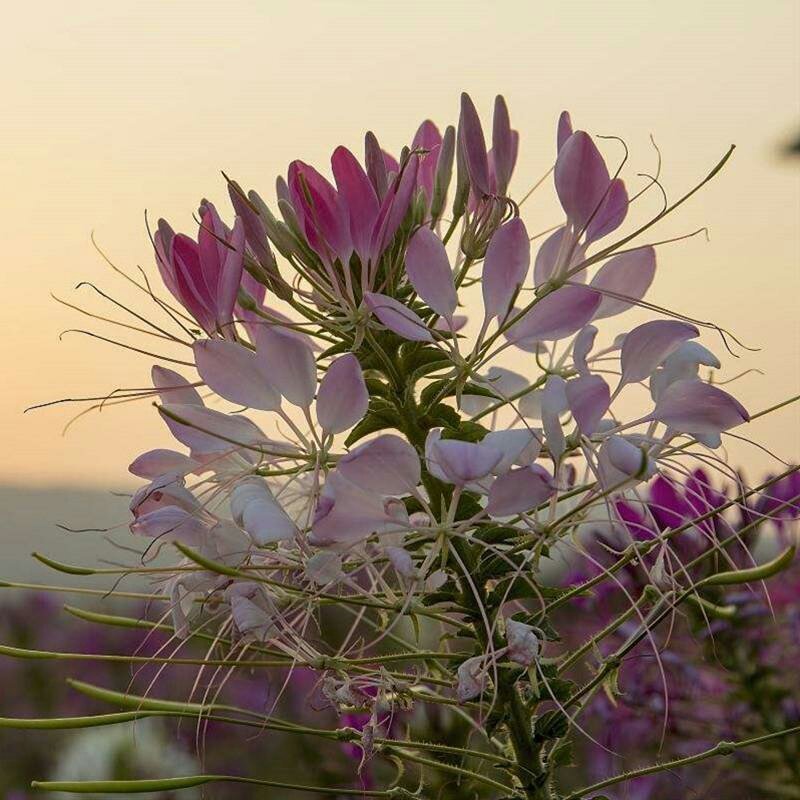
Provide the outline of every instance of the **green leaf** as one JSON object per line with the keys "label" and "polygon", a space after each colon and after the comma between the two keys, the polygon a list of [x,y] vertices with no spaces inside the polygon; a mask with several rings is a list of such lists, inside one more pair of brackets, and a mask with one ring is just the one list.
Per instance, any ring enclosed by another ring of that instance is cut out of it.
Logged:
{"label": "green leaf", "polygon": [[389,428],[399,428],[402,421],[395,407],[390,403],[379,397],[371,397],[367,414],[352,430],[345,441],[345,446],[349,447],[368,434]]}
{"label": "green leaf", "polygon": [[569,719],[563,711],[559,710],[551,710],[540,715],[533,723],[533,737],[536,742],[542,742],[561,738],[569,731]]}

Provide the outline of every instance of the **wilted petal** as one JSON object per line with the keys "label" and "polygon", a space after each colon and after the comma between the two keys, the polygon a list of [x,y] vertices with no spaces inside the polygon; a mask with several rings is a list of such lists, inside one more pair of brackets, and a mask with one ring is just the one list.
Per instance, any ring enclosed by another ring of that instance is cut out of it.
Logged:
{"label": "wilted petal", "polygon": [[521,219],[516,217],[497,229],[490,241],[485,256],[482,279],[483,299],[486,319],[505,315],[515,295],[526,276],[530,265],[530,244],[525,226]]}
{"label": "wilted petal", "polygon": [[433,336],[420,317],[413,311],[395,299],[379,293],[364,292],[364,301],[367,307],[380,321],[385,327],[402,337],[414,341],[433,341]]}
{"label": "wilted petal", "polygon": [[452,272],[445,247],[440,238],[429,227],[421,227],[409,241],[405,259],[406,273],[414,289],[428,306],[438,314],[446,318],[451,318],[457,306],[458,299],[454,285]]}
{"label": "wilted petal", "polygon": [[615,256],[603,265],[590,282],[590,287],[595,288],[603,294],[602,300],[594,318],[601,319],[621,313],[629,308],[637,301],[642,299],[650,287],[655,276],[656,264],[655,249],[648,246]]}
{"label": "wilted petal", "polygon": [[566,382],[565,390],[570,409],[582,434],[589,437],[594,433],[610,405],[610,390],[608,385],[602,377],[595,375],[585,375]]}
{"label": "wilted petal", "polygon": [[152,368],[151,374],[153,385],[158,391],[162,403],[170,403],[191,404],[200,406],[204,405],[202,398],[190,382],[173,370],[157,365]]}
{"label": "wilted petal", "polygon": [[491,194],[491,189],[486,145],[479,117],[471,98],[465,93],[461,94],[461,111],[459,123],[459,145],[464,156],[473,190],[477,196]]}
{"label": "wilted petal", "polygon": [[263,369],[269,374],[272,385],[291,403],[302,408],[308,408],[313,400],[317,385],[316,374],[316,365],[313,353],[304,339],[276,325],[258,326],[255,332],[258,356],[263,365]]}
{"label": "wilted petal", "polygon": [[357,357],[351,353],[347,353],[331,363],[320,384],[317,396],[316,414],[319,422],[325,432],[329,434],[337,434],[349,429],[364,417],[367,411],[369,400],[369,395]]}
{"label": "wilted petal", "polygon": [[193,346],[195,361],[199,374],[208,387],[225,399],[236,404],[262,410],[274,411],[280,408],[280,395],[270,380],[266,363],[264,358],[239,343],[216,339],[196,341]]}
{"label": "wilted petal", "polygon": [[233,490],[230,502],[233,519],[241,528],[247,532],[255,543],[260,546],[286,540],[292,539],[296,532],[296,526],[277,501],[264,481],[253,479],[238,484]]}
{"label": "wilted petal", "polygon": [[384,434],[357,447],[337,461],[336,471],[361,489],[384,495],[404,494],[414,490],[420,481],[421,466],[419,457],[414,449],[407,441],[393,434]]}
{"label": "wilted petal", "polygon": [[541,649],[540,641],[533,627],[524,623],[511,619],[506,619],[506,637],[509,649],[508,654],[509,659],[528,667],[538,659]]}
{"label": "wilted petal", "polygon": [[594,315],[601,301],[601,295],[587,287],[566,285],[541,298],[507,333],[507,338],[512,342],[528,343],[542,341],[555,341],[574,334],[588,323]]}
{"label": "wilted petal", "polygon": [[621,349],[621,373],[620,386],[648,378],[657,367],[683,342],[699,335],[699,331],[694,325],[674,320],[655,320],[643,324],[635,328],[626,335]]}
{"label": "wilted petal", "polygon": [[486,675],[483,666],[485,660],[483,656],[478,656],[467,659],[459,666],[457,672],[457,683],[456,694],[459,702],[463,703],[478,696],[484,691],[486,684]]}
{"label": "wilted petal", "polygon": [[491,517],[504,517],[525,512],[543,503],[553,495],[555,488],[551,476],[543,467],[534,464],[509,471],[497,478],[490,488],[486,510]]}
{"label": "wilted petal", "polygon": [[555,185],[560,202],[570,221],[576,230],[583,229],[598,209],[609,187],[610,177],[604,161],[599,151],[589,135],[583,131],[576,131],[564,142],[559,151],[554,172]]}
{"label": "wilted petal", "polygon": [[684,379],[670,384],[662,393],[651,416],[655,420],[661,422],[677,431],[698,435],[716,434],[750,420],[747,410],[731,395],[717,387],[696,379]]}
{"label": "wilted petal", "polygon": [[305,572],[307,578],[317,585],[322,586],[338,583],[345,579],[345,574],[342,568],[342,560],[340,555],[331,551],[320,551],[311,556],[306,563]]}

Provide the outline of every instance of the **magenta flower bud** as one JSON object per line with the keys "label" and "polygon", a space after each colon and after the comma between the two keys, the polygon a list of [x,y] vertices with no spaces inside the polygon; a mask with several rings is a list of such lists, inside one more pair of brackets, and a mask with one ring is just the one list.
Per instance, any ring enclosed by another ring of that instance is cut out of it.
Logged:
{"label": "magenta flower bud", "polygon": [[412,492],[420,482],[421,465],[419,457],[413,447],[403,439],[393,434],[383,434],[355,448],[338,460],[336,468],[338,473],[363,490],[384,495],[397,495]]}
{"label": "magenta flower bud", "polygon": [[569,221],[577,232],[584,229],[589,221],[595,217],[609,189],[610,177],[604,161],[599,151],[589,135],[582,131],[576,131],[564,142],[559,151],[554,172],[555,184],[559,199]]}
{"label": "magenta flower bud", "polygon": [[365,136],[365,157],[366,171],[378,198],[382,201],[386,194],[389,184],[387,167],[383,152],[376,137],[372,132],[368,132]]}
{"label": "magenta flower bud", "polygon": [[331,160],[333,172],[340,197],[343,199],[349,219],[350,234],[354,249],[362,262],[366,262],[370,255],[371,238],[380,208],[378,197],[366,173],[352,153],[341,145],[335,150]]}
{"label": "magenta flower bud", "polygon": [[491,161],[494,168],[495,186],[496,193],[500,195],[506,194],[516,161],[518,148],[518,135],[511,129],[508,108],[503,97],[499,94],[495,99],[493,123]]}
{"label": "magenta flower bud", "polygon": [[508,645],[508,655],[509,659],[524,666],[529,667],[538,659],[541,651],[541,643],[532,626],[509,618],[506,622],[506,637]]}
{"label": "magenta flower bud", "polygon": [[289,403],[307,409],[313,401],[317,386],[316,365],[313,353],[305,338],[277,325],[263,325],[256,328],[255,333],[257,351],[259,360],[263,365],[264,374],[268,374],[271,383]]}
{"label": "magenta flower bud", "polygon": [[596,319],[606,318],[623,312],[642,299],[650,287],[654,278],[656,269],[656,256],[654,248],[647,246],[613,257],[601,267],[590,282],[590,287],[598,290],[603,294],[601,302],[594,317]]}
{"label": "magenta flower bud", "polygon": [[461,94],[461,111],[459,123],[459,146],[462,150],[471,185],[474,192],[478,197],[492,193],[490,184],[487,151],[483,132],[478,114],[470,97],[465,93]]}
{"label": "magenta flower bud", "polygon": [[369,311],[373,313],[385,327],[403,338],[414,341],[423,341],[430,342],[434,341],[432,334],[423,321],[416,313],[395,299],[379,293],[364,292],[364,302]]}
{"label": "magenta flower bud", "polygon": [[509,341],[527,343],[559,340],[574,334],[582,328],[593,318],[602,299],[599,293],[583,286],[565,285],[540,299],[522,318],[509,329],[506,335]]}
{"label": "magenta flower bud", "polygon": [[557,128],[557,151],[560,151],[565,143],[573,135],[573,128],[569,112],[563,111],[559,118]]}
{"label": "magenta flower bud", "polygon": [[440,238],[429,227],[421,227],[409,241],[405,259],[406,273],[414,289],[426,304],[438,314],[450,321],[457,306],[458,299],[453,280],[452,272],[445,247]]}
{"label": "magenta flower bud", "polygon": [[569,407],[581,433],[586,436],[590,436],[597,431],[600,422],[610,406],[610,389],[605,380],[600,376],[587,374],[566,382],[565,390]]}
{"label": "magenta flower bud", "polygon": [[430,216],[434,222],[439,220],[444,210],[446,199],[452,176],[453,164],[455,152],[456,134],[454,126],[448,126],[444,135],[437,160],[434,182],[433,194],[430,203]]}
{"label": "magenta flower bud", "polygon": [[685,379],[676,381],[668,386],[661,395],[650,418],[660,422],[677,431],[696,435],[717,434],[750,420],[749,412],[731,395],[717,387],[696,379]]}
{"label": "magenta flower bud", "polygon": [[273,411],[280,409],[281,398],[278,391],[270,380],[270,371],[263,354],[258,354],[238,343],[219,340],[197,340],[193,346],[195,361],[200,376],[208,387],[225,399],[235,404],[262,410]]}
{"label": "magenta flower bud", "polygon": [[674,320],[654,320],[638,326],[626,334],[621,351],[621,376],[619,386],[643,380],[649,377],[660,364],[682,343],[699,335],[699,331],[694,325]]}
{"label": "magenta flower bud", "polygon": [[363,418],[368,409],[369,395],[357,357],[350,352],[338,358],[330,364],[320,384],[317,396],[316,413],[318,421],[326,434],[337,434],[349,429]]}
{"label": "magenta flower bud", "polygon": [[300,161],[295,161],[289,166],[288,183],[292,207],[297,215],[299,225],[309,245],[325,263],[331,264],[338,258],[343,264],[347,265],[353,249],[347,212],[343,202],[331,184],[312,167]]}
{"label": "magenta flower bud", "polygon": [[435,124],[429,120],[425,120],[419,127],[412,141],[411,149],[428,151],[420,155],[420,164],[417,182],[424,192],[429,206],[433,198],[435,177],[437,172],[437,167],[443,141],[442,136]]}
{"label": "magenta flower bud", "polygon": [[556,490],[551,475],[541,466],[533,464],[528,466],[510,470],[496,479],[491,485],[486,508],[487,513],[494,518],[510,516],[528,511],[548,500]]}
{"label": "magenta flower bud", "polygon": [[405,217],[411,205],[411,201],[416,188],[419,165],[419,156],[411,155],[404,167],[391,184],[383,200],[372,232],[370,248],[370,260],[375,264],[390,245]]}
{"label": "magenta flower bud", "polygon": [[280,541],[292,539],[296,533],[296,526],[276,500],[265,481],[253,478],[237,484],[232,493],[230,502],[233,519],[251,538],[256,545],[262,546]]}
{"label": "magenta flower bud", "polygon": [[530,244],[526,228],[521,219],[513,218],[495,231],[486,250],[482,281],[483,300],[486,318],[502,317],[506,314],[513,299],[526,277],[530,264]]}

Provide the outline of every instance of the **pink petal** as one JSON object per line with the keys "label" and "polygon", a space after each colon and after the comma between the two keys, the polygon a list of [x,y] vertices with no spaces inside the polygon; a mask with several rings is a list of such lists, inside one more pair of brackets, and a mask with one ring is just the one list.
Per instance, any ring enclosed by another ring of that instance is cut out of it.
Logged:
{"label": "pink petal", "polygon": [[[616,315],[628,309],[637,301],[642,299],[651,285],[655,275],[656,265],[655,249],[651,247],[643,247],[614,257],[604,264],[589,283],[591,287],[611,294],[604,294],[594,319],[600,319]],[[618,296],[630,298],[630,300],[622,299]]]}
{"label": "pink petal", "polygon": [[194,387],[183,376],[172,370],[155,364],[151,371],[152,383],[158,391],[162,403],[177,403],[203,406],[204,402]]}
{"label": "pink petal", "polygon": [[526,342],[553,341],[562,339],[575,333],[587,324],[593,317],[601,301],[601,296],[587,287],[566,285],[548,294],[538,301],[526,315],[507,332],[507,338],[513,342]]}
{"label": "pink petal", "polygon": [[445,476],[449,482],[459,485],[464,485],[485,477],[491,473],[504,456],[500,450],[487,445],[456,440],[439,440],[433,443],[431,458]]}
{"label": "pink petal", "polygon": [[654,320],[636,327],[625,336],[621,352],[621,365],[622,373],[619,386],[647,379],[661,363],[683,342],[699,335],[699,331],[694,325],[674,320]]}
{"label": "pink petal", "polygon": [[586,232],[586,244],[596,241],[617,229],[626,218],[629,204],[627,192],[624,183],[621,179],[615,178],[611,182],[606,195],[602,202],[598,211],[589,223]]}
{"label": "pink petal", "polygon": [[559,151],[554,173],[555,183],[560,202],[570,221],[576,230],[583,229],[598,209],[609,187],[610,177],[602,156],[589,135],[582,131],[577,131],[568,138]]}
{"label": "pink petal", "polygon": [[277,325],[264,325],[255,330],[257,351],[264,370],[269,375],[272,385],[291,403],[302,408],[308,408],[313,400],[317,384],[315,359],[312,350],[304,339]]}
{"label": "pink petal", "polygon": [[237,217],[228,242],[230,249],[226,249],[225,256],[220,269],[217,291],[217,317],[222,334],[231,337],[235,334],[232,328],[233,313],[242,279],[245,239],[244,226],[242,220]]}
{"label": "pink petal", "polygon": [[459,124],[459,145],[464,156],[472,187],[476,195],[480,196],[490,194],[491,189],[486,145],[479,117],[471,98],[465,93],[461,94],[461,112]]}
{"label": "pink petal", "polygon": [[265,436],[255,424],[242,415],[231,415],[196,405],[166,404],[159,408],[159,412],[175,438],[190,449],[193,458],[206,455],[220,453],[242,449],[242,454],[251,457],[258,454],[251,449],[267,441]]}
{"label": "pink petal", "polygon": [[281,396],[270,380],[268,368],[264,358],[240,344],[217,339],[196,341],[193,346],[194,357],[199,374],[208,387],[225,399],[236,404],[261,410],[274,411],[280,409]]}
{"label": "pink petal", "polygon": [[608,385],[602,377],[595,375],[585,375],[567,382],[565,388],[567,400],[571,411],[582,434],[589,436],[596,432],[600,422],[610,406],[610,390]]}
{"label": "pink petal", "polygon": [[681,432],[697,435],[716,434],[750,420],[747,410],[731,395],[717,387],[696,379],[676,380],[663,391],[651,418]]}
{"label": "pink petal", "polygon": [[179,541],[192,547],[197,548],[209,534],[209,528],[195,516],[183,509],[175,506],[166,506],[150,512],[139,517],[129,526],[132,533],[159,540],[163,542]]}
{"label": "pink petal", "polygon": [[419,457],[413,447],[403,439],[393,434],[384,434],[357,447],[338,460],[336,470],[351,482],[364,490],[384,495],[398,495],[413,491],[420,481],[421,466]]}
{"label": "pink petal", "polygon": [[353,245],[362,262],[369,258],[371,234],[380,208],[377,195],[367,175],[353,154],[345,148],[340,146],[335,150],[331,160],[333,172],[339,193],[344,200],[348,212],[350,229]]}
{"label": "pink petal", "polygon": [[541,433],[532,429],[521,428],[489,432],[480,442],[503,453],[500,462],[495,466],[493,471],[495,475],[501,475],[507,471],[514,465],[527,466],[535,461],[541,449]]}
{"label": "pink petal", "polygon": [[247,532],[255,543],[260,546],[291,539],[295,536],[297,530],[294,523],[277,501],[264,481],[257,479],[251,479],[237,484],[231,495],[231,513],[236,524]]}
{"label": "pink petal", "polygon": [[179,452],[166,449],[155,449],[146,452],[137,457],[128,467],[129,472],[134,475],[151,480],[164,475],[180,476],[189,474],[200,466],[198,462]]}
{"label": "pink petal", "polygon": [[380,321],[385,327],[402,337],[414,341],[433,341],[433,337],[423,321],[416,313],[393,298],[378,293],[364,292],[364,301],[367,307]]}
{"label": "pink petal", "polygon": [[550,375],[547,379],[541,397],[541,416],[543,429],[549,453],[553,461],[557,463],[565,451],[566,443],[560,420],[560,416],[569,406],[566,395],[566,381],[558,375]]}
{"label": "pink petal", "polygon": [[488,514],[493,517],[503,517],[525,512],[543,503],[551,497],[555,490],[550,474],[542,467],[537,464],[512,470],[497,478],[491,487],[486,508]]}
{"label": "pink petal", "polygon": [[452,272],[445,247],[440,238],[429,227],[421,227],[409,241],[405,259],[406,273],[414,289],[428,306],[438,314],[446,318],[451,318],[457,306],[458,299],[454,285]]}
{"label": "pink petal", "polygon": [[349,429],[364,417],[368,409],[369,396],[359,361],[353,353],[347,353],[338,358],[330,364],[320,384],[317,396],[316,413],[318,421],[326,434],[337,434]]}
{"label": "pink petal", "polygon": [[577,334],[573,347],[573,361],[576,371],[583,376],[589,372],[587,361],[588,356],[594,345],[598,330],[594,325],[587,325]]}
{"label": "pink petal", "polygon": [[[565,235],[569,232],[565,226],[552,233],[543,243],[537,253],[534,268],[534,286],[538,287],[553,279],[563,278],[567,271],[575,266],[585,258],[585,246],[578,244],[573,245],[568,264],[565,263],[570,247],[574,242],[574,238],[570,236],[565,239]],[[583,269],[570,277],[570,281],[583,283],[586,279],[586,270]]]}
{"label": "pink petal", "polygon": [[486,318],[501,317],[505,315],[515,294],[526,277],[530,264],[530,244],[524,223],[517,217],[502,225],[492,236],[487,249],[484,263],[482,285],[484,307]]}

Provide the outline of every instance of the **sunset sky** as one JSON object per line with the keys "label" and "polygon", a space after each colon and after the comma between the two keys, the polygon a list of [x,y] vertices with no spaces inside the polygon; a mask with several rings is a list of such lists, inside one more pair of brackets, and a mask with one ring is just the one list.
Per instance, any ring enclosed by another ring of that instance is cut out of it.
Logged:
{"label": "sunset sky", "polygon": [[[624,138],[632,154],[624,176],[633,188],[643,185],[635,173],[655,170],[651,133],[663,155],[663,184],[674,198],[703,178],[733,142],[738,149],[722,174],[647,238],[661,240],[707,226],[710,234],[660,248],[658,275],[649,300],[723,326],[760,352],[727,357],[718,337],[704,333],[703,342],[723,357],[722,380],[758,366],[765,375],[751,373],[732,386],[752,412],[800,393],[800,162],[781,153],[800,128],[800,5],[794,0],[712,2],[403,2],[83,2],[19,3],[4,11],[1,37],[0,212],[5,222],[0,328],[4,382],[0,403],[4,457],[0,463],[0,483],[129,487],[126,465],[141,450],[170,443],[149,402],[104,410],[79,420],[63,438],[62,427],[79,408],[57,407],[23,415],[25,406],[50,399],[104,394],[120,387],[146,387],[151,359],[75,333],[58,338],[63,329],[79,327],[141,346],[146,340],[58,306],[49,293],[122,320],[124,315],[88,288],[73,289],[84,280],[152,314],[133,288],[108,268],[90,243],[91,232],[113,262],[134,273],[138,264],[155,274],[143,212],[194,233],[193,210],[205,195],[231,217],[220,169],[272,201],[275,177],[296,157],[326,169],[331,150],[341,142],[360,154],[365,130],[374,130],[386,148],[398,152],[426,116],[443,126],[457,120],[459,92],[468,90],[488,124],[494,94],[503,93],[523,139],[511,194],[520,197],[553,164],[556,116],[566,107],[579,128]],[[741,430],[786,460],[800,460],[797,404]],[[561,221],[550,183],[523,206],[523,217],[532,233]],[[734,441],[730,457],[753,475],[778,466],[763,450]],[[641,221],[659,209],[655,194],[630,212]],[[618,160],[621,147],[609,142],[603,152]]]}

